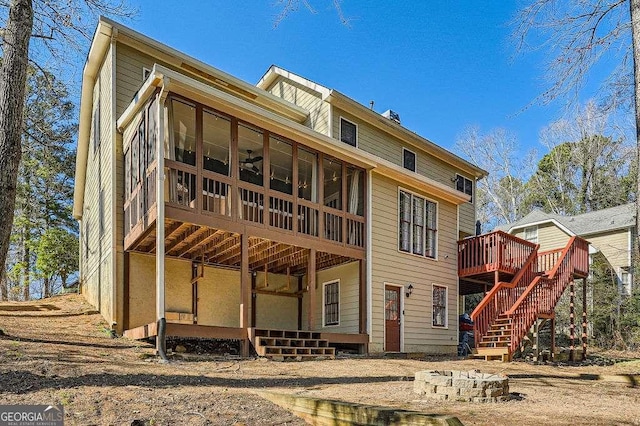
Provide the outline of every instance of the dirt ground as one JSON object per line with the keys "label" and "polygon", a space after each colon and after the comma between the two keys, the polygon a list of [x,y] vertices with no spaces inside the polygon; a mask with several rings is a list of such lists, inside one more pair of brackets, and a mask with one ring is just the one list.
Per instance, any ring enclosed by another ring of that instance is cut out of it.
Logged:
{"label": "dirt ground", "polygon": [[[152,345],[121,338],[112,339],[99,315],[77,295],[52,298],[34,303],[0,303],[0,329],[5,333],[0,338],[0,404],[61,404],[65,406],[66,425],[179,425],[297,425],[305,423],[287,411],[255,395],[254,390],[265,390],[415,410],[428,413],[456,415],[465,425],[640,425],[640,383],[628,381],[630,376],[640,374],[640,359],[630,359],[607,366],[559,366],[444,359],[417,360],[374,358],[342,358],[334,360],[299,362],[274,362],[261,359],[241,360],[211,356],[187,356],[167,364],[157,362]],[[480,404],[420,399],[412,390],[414,372],[426,369],[478,370],[509,375],[513,400],[501,403]]]}

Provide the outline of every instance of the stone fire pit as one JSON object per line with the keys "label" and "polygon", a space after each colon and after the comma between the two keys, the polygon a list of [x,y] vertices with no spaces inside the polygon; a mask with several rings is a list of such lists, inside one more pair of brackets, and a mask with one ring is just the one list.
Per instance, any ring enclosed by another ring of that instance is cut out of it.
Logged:
{"label": "stone fire pit", "polygon": [[415,372],[414,392],[424,396],[445,400],[477,402],[495,402],[509,400],[508,378],[504,375],[483,373],[475,371],[429,370]]}

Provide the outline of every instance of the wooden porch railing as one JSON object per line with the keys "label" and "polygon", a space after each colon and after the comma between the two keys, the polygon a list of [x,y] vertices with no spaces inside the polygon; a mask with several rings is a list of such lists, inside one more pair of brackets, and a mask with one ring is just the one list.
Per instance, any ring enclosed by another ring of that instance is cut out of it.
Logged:
{"label": "wooden porch railing", "polygon": [[511,326],[510,352],[514,352],[540,313],[549,313],[553,311],[557,303],[567,286],[573,279],[575,273],[585,277],[588,273],[588,242],[578,237],[572,237],[564,249],[547,252],[540,254],[545,263],[557,258],[552,270],[548,271],[547,276],[536,276],[518,298],[511,308],[505,312],[512,319]]}
{"label": "wooden porch railing", "polygon": [[196,167],[171,160],[165,159],[167,203],[172,206],[202,214],[233,216],[232,203],[237,203],[237,212],[234,219],[249,222],[255,225],[273,228],[281,231],[316,237],[343,245],[361,248],[365,248],[365,217],[305,200],[279,191],[267,190],[262,186],[242,181],[235,183],[232,178],[205,171],[202,175],[202,181],[198,180]]}
{"label": "wooden porch railing", "polygon": [[517,273],[510,282],[501,282],[497,283],[472,312],[471,317],[474,322],[474,333],[477,341],[488,332],[492,324],[498,317],[515,303],[520,295],[537,275],[538,266],[537,265],[538,258],[537,249],[537,245],[535,245],[533,250],[528,255],[525,262]]}
{"label": "wooden porch railing", "polygon": [[496,231],[491,233],[458,241],[458,273],[460,277],[470,276],[493,271],[502,271],[516,273],[523,267],[532,252],[536,250],[537,245],[501,231]]}

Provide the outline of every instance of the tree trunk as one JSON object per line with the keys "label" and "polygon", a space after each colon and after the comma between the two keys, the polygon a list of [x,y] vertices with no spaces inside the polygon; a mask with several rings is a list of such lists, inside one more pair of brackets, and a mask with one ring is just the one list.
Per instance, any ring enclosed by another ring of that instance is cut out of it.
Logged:
{"label": "tree trunk", "polygon": [[[634,99],[635,113],[636,135],[636,164],[640,170],[640,0],[630,0],[630,13],[632,25],[632,38],[633,52],[634,74]],[[636,237],[635,246],[632,255],[634,269],[640,258],[638,250],[640,249],[640,231],[640,193],[640,172],[637,175],[637,180],[636,184],[637,188],[636,199]],[[634,270],[632,276],[635,283],[637,284],[639,272]]]}
{"label": "tree trunk", "polygon": [[30,257],[31,255],[29,238],[28,238],[30,230],[25,229],[26,237],[24,249],[23,263],[24,267],[23,286],[23,300],[27,302],[30,298],[31,276],[31,268]]}
{"label": "tree trunk", "polygon": [[29,43],[33,26],[33,13],[32,0],[11,0],[2,46],[4,56],[0,68],[0,195],[0,261],[0,267],[5,268],[14,214],[18,168],[21,156],[21,143],[29,47]]}

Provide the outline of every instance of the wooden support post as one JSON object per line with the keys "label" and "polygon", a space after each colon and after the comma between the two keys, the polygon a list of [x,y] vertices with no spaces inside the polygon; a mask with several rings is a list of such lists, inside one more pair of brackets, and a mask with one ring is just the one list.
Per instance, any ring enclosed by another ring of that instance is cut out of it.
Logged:
{"label": "wooden support post", "polygon": [[249,357],[249,347],[248,332],[247,328],[249,324],[249,309],[251,290],[251,280],[249,268],[248,237],[245,233],[240,235],[241,263],[241,290],[240,313],[240,328],[242,329],[241,350],[241,357]]}
{"label": "wooden support post", "polygon": [[300,296],[299,296],[297,301],[298,321],[298,330],[302,330],[303,322],[303,317],[302,313],[303,309],[303,300],[302,293],[304,289],[303,286],[303,277],[299,275],[298,280],[298,292]]}
{"label": "wooden support post", "polygon": [[582,307],[582,361],[586,360],[587,352],[587,284],[586,279],[583,278]]}
{"label": "wooden support post", "polygon": [[257,294],[255,291],[257,287],[257,279],[256,275],[252,274],[251,275],[251,316],[250,327],[256,327],[257,317],[256,305],[257,299]]}
{"label": "wooden support post", "polygon": [[315,310],[316,288],[316,281],[317,277],[316,266],[316,249],[311,248],[309,251],[308,265],[307,272],[308,298],[309,302],[308,311],[308,329],[311,331],[315,329]]}
{"label": "wooden support post", "polygon": [[575,285],[573,280],[569,283],[570,295],[570,344],[569,361],[573,362],[575,359]]}
{"label": "wooden support post", "polygon": [[367,334],[367,299],[366,276],[366,260],[360,260],[359,263],[359,333],[363,334]]}
{"label": "wooden support post", "polygon": [[540,353],[539,346],[539,337],[540,319],[536,318],[533,327],[533,361],[536,362],[539,360]]}
{"label": "wooden support post", "polygon": [[556,326],[555,320],[555,316],[551,318],[550,323],[551,342],[551,346],[550,350],[551,352],[550,357],[551,355],[551,361],[555,361],[555,349],[556,351],[555,344],[555,324]]}

